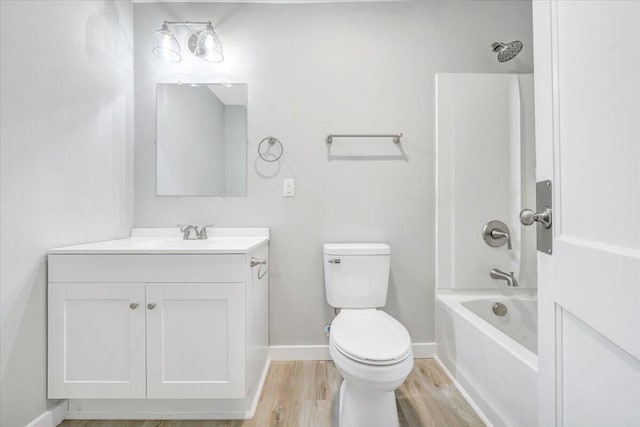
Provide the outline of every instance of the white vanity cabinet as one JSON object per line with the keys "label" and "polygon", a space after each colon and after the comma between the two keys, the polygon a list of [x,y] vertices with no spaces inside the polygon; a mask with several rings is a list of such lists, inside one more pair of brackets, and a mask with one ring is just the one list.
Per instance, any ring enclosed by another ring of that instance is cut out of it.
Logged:
{"label": "white vanity cabinet", "polygon": [[243,253],[210,253],[163,250],[158,253],[129,250],[121,253],[90,251],[72,251],[68,248],[52,251],[49,256],[48,311],[48,397],[52,399],[244,399],[255,388],[265,370],[268,333],[268,274],[258,280],[258,267],[250,267],[251,259],[268,260],[267,239]]}

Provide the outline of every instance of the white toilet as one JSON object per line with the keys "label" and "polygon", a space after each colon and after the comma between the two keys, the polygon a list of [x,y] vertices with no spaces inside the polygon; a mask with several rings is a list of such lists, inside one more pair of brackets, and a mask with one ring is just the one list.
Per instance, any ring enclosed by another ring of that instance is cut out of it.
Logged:
{"label": "white toilet", "polygon": [[390,268],[390,247],[386,244],[328,244],[323,245],[325,285],[327,300],[330,305],[341,310],[331,324],[329,350],[335,365],[344,379],[341,386],[339,401],[339,427],[399,427],[394,391],[405,381],[413,366],[413,359],[410,336],[402,324],[378,308],[386,304]]}

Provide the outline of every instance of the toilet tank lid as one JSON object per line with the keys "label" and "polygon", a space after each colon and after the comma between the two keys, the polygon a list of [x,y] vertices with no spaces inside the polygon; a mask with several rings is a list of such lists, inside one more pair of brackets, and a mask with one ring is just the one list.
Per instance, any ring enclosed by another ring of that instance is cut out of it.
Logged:
{"label": "toilet tank lid", "polygon": [[329,255],[386,255],[390,254],[390,245],[383,243],[325,243],[323,246],[323,253]]}

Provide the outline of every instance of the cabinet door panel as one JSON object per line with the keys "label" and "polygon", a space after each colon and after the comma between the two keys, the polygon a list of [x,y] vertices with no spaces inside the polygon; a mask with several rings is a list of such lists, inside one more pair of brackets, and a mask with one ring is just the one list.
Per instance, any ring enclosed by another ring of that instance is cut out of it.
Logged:
{"label": "cabinet door panel", "polygon": [[[48,398],[144,398],[146,393],[145,374],[145,315],[144,311],[145,295],[145,284],[54,283],[49,285],[49,313]],[[137,307],[133,309],[129,305],[138,303]]]}
{"label": "cabinet door panel", "polygon": [[240,398],[245,396],[244,307],[244,285],[235,283],[186,283],[164,284],[147,284],[147,303],[156,305],[147,307],[147,398]]}

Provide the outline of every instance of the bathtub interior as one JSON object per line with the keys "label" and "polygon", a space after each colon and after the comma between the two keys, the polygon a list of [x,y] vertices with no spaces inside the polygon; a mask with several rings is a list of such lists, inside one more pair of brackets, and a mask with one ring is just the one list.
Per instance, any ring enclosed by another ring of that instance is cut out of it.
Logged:
{"label": "bathtub interior", "polygon": [[[534,298],[523,298],[514,297],[510,298],[487,298],[470,300],[462,303],[463,306],[481,319],[489,324],[531,352],[537,355],[537,300]],[[496,308],[499,314],[494,313],[494,307],[499,307],[500,304],[507,310],[503,315],[498,308]]]}

